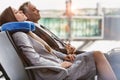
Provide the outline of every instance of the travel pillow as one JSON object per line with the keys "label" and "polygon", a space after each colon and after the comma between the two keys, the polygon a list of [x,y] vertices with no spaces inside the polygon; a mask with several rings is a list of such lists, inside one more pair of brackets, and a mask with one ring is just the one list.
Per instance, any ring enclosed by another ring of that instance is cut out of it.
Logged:
{"label": "travel pillow", "polygon": [[27,21],[23,22],[9,22],[2,25],[1,30],[2,31],[10,31],[14,32],[21,31],[25,32],[34,31],[35,30],[35,26],[33,22],[30,22]]}

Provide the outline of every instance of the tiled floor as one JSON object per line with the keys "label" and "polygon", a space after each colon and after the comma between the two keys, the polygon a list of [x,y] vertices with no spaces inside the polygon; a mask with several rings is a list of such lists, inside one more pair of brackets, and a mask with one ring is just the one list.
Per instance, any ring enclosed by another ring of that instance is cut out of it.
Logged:
{"label": "tiled floor", "polygon": [[[115,48],[120,48],[120,40],[99,40],[95,41],[95,42],[91,44],[91,42],[88,44],[86,44],[88,45],[83,48],[82,49],[82,50],[87,51],[93,51],[98,50],[104,53],[106,53],[112,49]],[[75,47],[76,48],[78,48],[85,42],[81,41],[71,41],[71,45]],[[81,49],[80,48],[80,50],[81,50]]]}

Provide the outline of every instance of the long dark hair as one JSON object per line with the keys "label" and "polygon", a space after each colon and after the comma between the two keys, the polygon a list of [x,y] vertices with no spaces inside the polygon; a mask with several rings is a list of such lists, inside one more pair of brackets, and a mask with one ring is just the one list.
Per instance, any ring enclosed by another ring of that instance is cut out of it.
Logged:
{"label": "long dark hair", "polygon": [[0,25],[4,24],[4,23],[17,21],[17,19],[15,17],[11,7],[6,8],[1,14],[0,17]]}

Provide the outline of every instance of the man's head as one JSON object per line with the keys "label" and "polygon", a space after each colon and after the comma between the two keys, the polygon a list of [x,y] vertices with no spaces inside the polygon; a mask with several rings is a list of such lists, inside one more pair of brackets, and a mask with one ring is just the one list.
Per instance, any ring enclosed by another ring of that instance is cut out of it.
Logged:
{"label": "man's head", "polygon": [[25,15],[27,16],[28,20],[33,22],[37,23],[40,18],[40,14],[38,9],[32,4],[30,2],[26,2],[24,3],[20,6],[19,10],[22,10]]}

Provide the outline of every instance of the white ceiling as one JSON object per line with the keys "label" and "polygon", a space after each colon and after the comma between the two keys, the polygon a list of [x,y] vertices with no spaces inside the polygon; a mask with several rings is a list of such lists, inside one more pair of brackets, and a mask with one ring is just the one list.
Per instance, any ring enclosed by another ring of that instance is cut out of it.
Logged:
{"label": "white ceiling", "polygon": [[[6,8],[8,6],[13,6],[14,8],[18,8],[23,2],[30,1],[37,6],[40,10],[43,9],[65,9],[65,1],[67,0],[0,0],[0,12]],[[95,8],[96,7],[96,3],[100,2],[98,3],[100,3],[102,7],[120,7],[120,0],[72,0],[73,5],[72,3],[73,8],[84,8],[82,7],[93,8],[94,7]]]}

